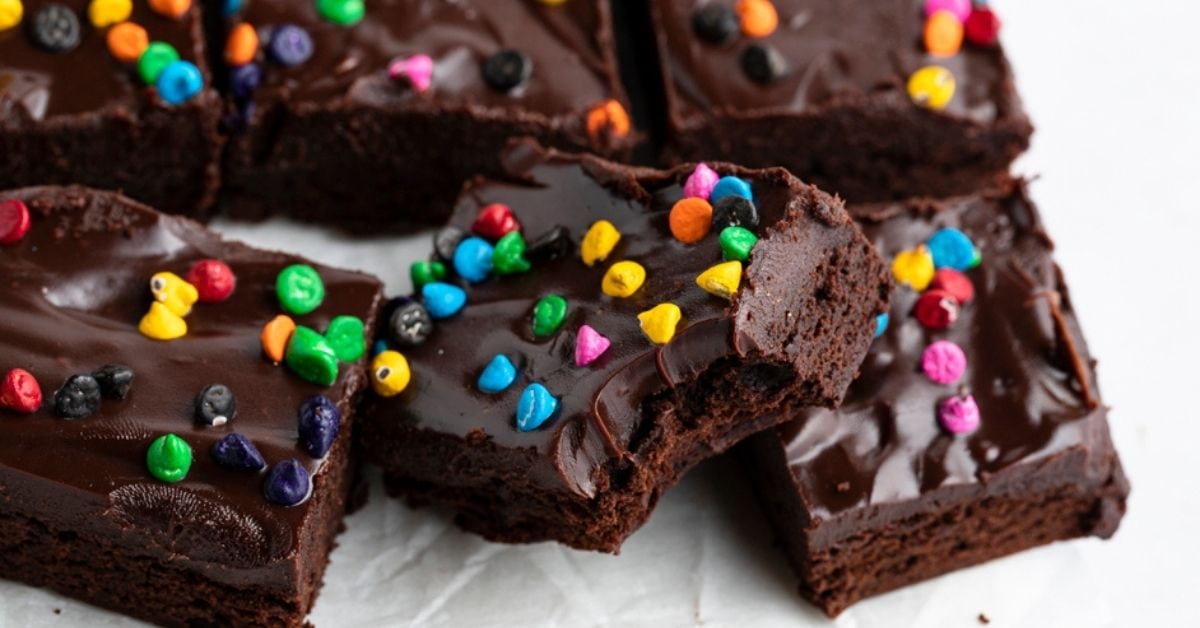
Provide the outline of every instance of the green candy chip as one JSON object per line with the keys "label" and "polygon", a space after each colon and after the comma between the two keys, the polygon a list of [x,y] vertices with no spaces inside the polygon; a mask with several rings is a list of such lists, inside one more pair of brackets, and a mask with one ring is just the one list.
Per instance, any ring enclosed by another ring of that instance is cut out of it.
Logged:
{"label": "green candy chip", "polygon": [[277,278],[276,285],[277,294],[281,307],[287,312],[294,315],[303,315],[311,313],[319,307],[325,298],[325,287],[318,273],[313,267],[303,264],[296,264],[287,267],[281,271]]}
{"label": "green candy chip", "polygon": [[359,359],[365,353],[366,345],[363,321],[357,317],[342,315],[334,318],[327,327],[324,338],[334,352],[338,359],[344,362],[352,362]]}
{"label": "green candy chip", "polygon": [[298,326],[289,341],[285,356],[285,364],[302,379],[323,386],[332,386],[338,377],[339,365],[337,354],[325,337],[308,327]]}
{"label": "green candy chip", "polygon": [[740,261],[744,262],[749,259],[751,251],[758,240],[757,236],[747,229],[739,226],[731,226],[723,229],[719,236],[719,242],[722,252],[724,261]]}
{"label": "green candy chip", "polygon": [[424,285],[442,280],[446,275],[446,267],[441,261],[416,261],[410,267],[410,275],[414,289],[419,291]]}
{"label": "green candy chip", "polygon": [[140,56],[137,62],[137,71],[141,79],[148,85],[154,85],[165,68],[176,61],[180,60],[179,54],[171,44],[159,41],[155,41],[150,43]]}
{"label": "green candy chip", "polygon": [[193,458],[192,448],[183,439],[174,434],[169,433],[159,437],[152,442],[146,453],[146,464],[149,471],[156,479],[168,483],[175,483],[184,479],[190,469]]}
{"label": "green candy chip", "polygon": [[523,237],[519,231],[511,231],[500,238],[494,246],[492,259],[493,269],[497,274],[504,275],[528,272],[531,268],[531,264],[524,256],[527,246]]}
{"label": "green candy chip", "polygon": [[542,337],[549,336],[559,329],[565,319],[567,304],[566,300],[561,296],[552,294],[542,297],[535,305],[533,317],[533,331],[535,336]]}
{"label": "green candy chip", "polygon": [[363,0],[317,0],[317,9],[321,16],[325,19],[341,26],[351,26],[361,21],[365,14],[365,8]]}

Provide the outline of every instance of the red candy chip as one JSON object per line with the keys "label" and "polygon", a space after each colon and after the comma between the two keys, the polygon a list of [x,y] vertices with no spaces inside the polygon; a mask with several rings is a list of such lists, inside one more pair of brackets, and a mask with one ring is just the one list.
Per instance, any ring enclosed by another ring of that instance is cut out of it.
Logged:
{"label": "red candy chip", "polygon": [[944,330],[954,323],[959,314],[959,304],[949,292],[942,290],[927,290],[918,300],[914,307],[914,314],[923,327],[934,330]]}
{"label": "red candy chip", "polygon": [[963,273],[952,268],[943,268],[936,271],[933,279],[929,285],[930,289],[945,291],[949,293],[959,305],[964,305],[973,300],[975,292],[972,281]]}
{"label": "red candy chip", "polygon": [[491,240],[497,240],[509,232],[519,230],[520,226],[509,207],[500,203],[495,203],[482,208],[471,226],[471,231]]}
{"label": "red candy chip", "polygon": [[23,201],[15,199],[0,201],[0,244],[13,244],[22,239],[30,229],[31,221],[30,212]]}
{"label": "red candy chip", "polygon": [[22,369],[14,368],[7,373],[0,385],[0,407],[18,412],[27,414],[35,412],[42,405],[42,394],[39,384],[32,374]]}
{"label": "red candy chip", "polygon": [[992,46],[997,43],[1001,26],[1001,22],[998,16],[990,9],[986,7],[977,7],[972,9],[964,25],[964,35],[968,42],[980,46]]}
{"label": "red candy chip", "polygon": [[205,259],[195,263],[187,274],[186,281],[196,287],[199,301],[205,303],[215,303],[224,301],[230,297],[236,285],[236,278],[229,266],[222,261],[215,259]]}

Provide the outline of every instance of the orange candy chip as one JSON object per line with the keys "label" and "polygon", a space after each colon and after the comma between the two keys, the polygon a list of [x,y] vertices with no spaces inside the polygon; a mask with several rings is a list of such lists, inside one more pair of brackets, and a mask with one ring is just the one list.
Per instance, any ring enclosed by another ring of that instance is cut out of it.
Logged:
{"label": "orange candy chip", "polygon": [[680,241],[686,244],[692,244],[698,242],[706,236],[711,229],[713,209],[710,203],[702,198],[690,197],[676,202],[669,213],[669,224],[672,235]]}
{"label": "orange candy chip", "polygon": [[589,111],[586,121],[587,130],[590,137],[598,141],[607,128],[614,136],[621,138],[628,136],[631,129],[631,122],[628,114],[623,106],[617,100],[609,99],[599,104]]}
{"label": "orange candy chip", "polygon": [[148,0],[148,4],[152,10],[160,15],[171,18],[178,19],[188,12],[192,4],[192,0]]}
{"label": "orange candy chip", "polygon": [[773,33],[778,26],[778,14],[771,0],[739,0],[735,6],[735,11],[740,19],[741,28],[744,34],[750,37],[766,37]]}
{"label": "orange candy chip", "polygon": [[259,38],[257,32],[253,26],[247,23],[240,23],[230,31],[225,48],[225,58],[232,66],[241,66],[250,63],[256,56],[259,46]]}
{"label": "orange candy chip", "polygon": [[285,315],[278,315],[264,326],[260,337],[263,350],[267,357],[273,362],[277,364],[283,361],[288,343],[296,327],[295,322],[289,317]]}
{"label": "orange candy chip", "polygon": [[928,17],[924,31],[924,40],[927,51],[933,56],[942,58],[955,56],[961,49],[964,36],[964,26],[953,13],[947,10],[938,10]]}
{"label": "orange candy chip", "polygon": [[112,56],[122,62],[136,62],[149,45],[148,35],[144,28],[132,22],[124,22],[111,27],[106,36],[107,47]]}

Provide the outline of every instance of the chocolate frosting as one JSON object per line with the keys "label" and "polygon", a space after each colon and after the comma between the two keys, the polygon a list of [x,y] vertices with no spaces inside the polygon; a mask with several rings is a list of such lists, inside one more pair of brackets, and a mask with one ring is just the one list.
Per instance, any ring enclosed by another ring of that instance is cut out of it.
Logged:
{"label": "chocolate frosting", "polygon": [[[969,235],[982,253],[982,265],[966,272],[977,293],[948,331],[924,329],[910,313],[918,295],[908,288],[897,288],[893,296],[889,329],[877,339],[840,410],[808,410],[795,422],[778,429],[795,482],[810,518],[857,520],[881,515],[877,506],[902,502],[917,509],[920,497],[930,492],[989,484],[1016,466],[1034,463],[1045,466],[1065,452],[1080,454],[1084,462],[1074,473],[1081,484],[1097,486],[1109,479],[1117,462],[1107,433],[1106,408],[1100,404],[1092,365],[1059,270],[1051,258],[1052,245],[1020,183],[1013,182],[1010,189],[987,196],[963,197],[947,201],[850,208],[885,258],[923,243],[940,227],[955,227]],[[945,339],[960,345],[967,356],[968,368],[956,386],[937,385],[920,371],[921,353],[931,342]],[[937,419],[938,403],[957,392],[959,384],[975,396],[982,420],[977,431],[956,437],[940,429]],[[888,516],[904,517],[906,509],[891,508]]]}
{"label": "chocolate frosting", "polygon": [[[741,34],[729,44],[715,45],[697,36],[691,24],[694,9],[714,1],[733,7],[733,0],[663,0],[652,3],[658,30],[672,123],[677,128],[689,128],[712,116],[741,116],[815,111],[840,103],[870,101],[901,103],[911,107],[906,91],[908,76],[924,65],[935,64],[949,69],[957,79],[957,95],[942,112],[987,123],[1017,112],[1019,106],[1012,94],[1009,69],[1000,48],[981,48],[966,42],[961,52],[950,58],[936,58],[926,53],[922,41],[925,0],[774,0],[780,24],[770,36],[753,39]],[[741,68],[741,52],[751,42],[775,48],[787,62],[789,73],[768,85],[752,81]]]}
{"label": "chocolate frosting", "polygon": [[[366,18],[355,26],[340,26],[319,16],[315,2],[286,0],[253,0],[233,21],[246,21],[262,31],[275,25],[296,24],[307,30],[314,42],[314,56],[299,65],[286,67],[268,60],[263,64],[264,79],[254,98],[261,104],[287,100],[295,105],[345,103],[425,109],[452,107],[480,107],[498,112],[516,110],[535,116],[580,115],[607,98],[621,98],[622,91],[615,75],[607,4],[590,0],[570,0],[556,7],[532,0],[375,0],[366,4]],[[503,49],[517,49],[532,61],[532,73],[526,82],[510,92],[495,91],[485,83],[480,68],[485,58]],[[393,59],[418,54],[431,55],[435,64],[431,88],[422,94],[388,78],[387,67]]]}
{"label": "chocolate frosting", "polygon": [[[91,24],[87,12],[91,0],[24,0],[24,17],[18,26],[0,32],[0,118],[40,120],[66,115],[118,109],[132,116],[146,106],[170,107],[158,100],[155,89],[144,84],[136,73],[136,64],[120,62],[108,52],[105,37],[108,29],[98,29]],[[204,50],[202,27],[198,1],[179,21],[160,15],[150,9],[147,0],[134,0],[130,20],[146,29],[150,41],[163,41],[175,47],[182,59],[197,64],[209,82]],[[27,35],[27,24],[38,10],[51,3],[62,4],[73,10],[81,23],[81,45],[66,53],[51,53],[37,47]]]}
{"label": "chocolate frosting", "polygon": [[[796,180],[781,169],[751,171],[724,164],[712,165],[720,174],[736,174],[750,181],[761,218],[758,242],[733,303],[703,292],[694,281],[703,270],[722,261],[715,231],[695,245],[685,245],[670,235],[667,217],[692,166],[686,166],[667,172],[619,167],[591,158],[570,158],[520,142],[504,158],[513,182],[481,182],[465,190],[449,224],[467,229],[482,206],[502,202],[510,207],[530,241],[559,224],[568,230],[573,244],[569,258],[533,267],[527,274],[494,278],[468,287],[468,305],[455,318],[440,322],[425,345],[402,349],[412,366],[413,381],[401,395],[387,399],[372,398],[362,412],[371,436],[366,448],[386,451],[387,443],[401,442],[417,430],[473,440],[485,435],[496,448],[536,452],[528,475],[543,488],[592,498],[598,490],[597,471],[611,459],[636,460],[634,441],[644,429],[645,404],[659,394],[726,359],[751,356],[781,364],[790,377],[826,381],[819,373],[845,372],[847,382],[855,364],[800,364],[809,357],[787,343],[821,316],[820,310],[775,319],[770,309],[812,292],[817,266],[834,249],[860,238],[837,201]],[[518,432],[513,415],[524,387],[540,381],[561,401],[558,414],[544,426],[532,432]],[[674,302],[685,317],[672,341],[661,347],[651,344],[640,329],[637,314],[663,302]],[[581,261],[578,244],[589,227],[601,218],[612,222],[623,236],[606,261],[589,268]],[[601,278],[612,263],[633,259],[646,268],[646,283],[630,298],[611,298],[601,293]],[[531,313],[537,299],[553,292],[568,301],[568,313],[560,331],[542,340],[532,336]],[[515,384],[500,394],[484,394],[474,383],[483,367],[499,352],[509,357],[520,371]],[[611,340],[611,346],[593,365],[575,367],[573,356],[575,332],[586,322]]]}
{"label": "chocolate frosting", "polygon": [[[228,242],[188,220],[164,216],[118,195],[79,188],[46,187],[17,190],[0,196],[25,200],[34,216],[31,231],[17,244],[0,246],[0,269],[4,297],[0,301],[0,371],[20,367],[33,373],[45,396],[41,410],[26,416],[0,409],[0,501],[55,530],[93,531],[126,539],[132,552],[162,557],[220,582],[285,590],[297,587],[294,564],[315,500],[288,508],[270,505],[262,495],[263,473],[229,472],[210,458],[212,444],[233,430],[251,439],[270,465],[292,457],[301,461],[318,482],[325,464],[343,464],[353,400],[367,381],[362,365],[342,365],[336,383],[328,389],[309,383],[263,357],[259,337],[262,325],[280,312],[273,285],[278,271],[299,258]],[[140,335],[136,326],[151,302],[149,276],[164,269],[184,277],[194,260],[220,258],[231,266],[238,280],[232,298],[220,304],[197,303],[187,317],[188,335],[166,343]],[[132,390],[126,400],[104,400],[96,415],[67,421],[53,414],[53,394],[69,375],[90,372],[107,363],[127,364],[136,372]],[[349,313],[371,324],[382,286],[375,279],[357,273],[317,267],[328,291],[322,307],[296,321],[322,331],[333,316]],[[304,398],[321,392],[336,401],[346,418],[334,455],[316,461],[297,442],[297,409]],[[154,438],[169,431],[191,445],[195,459],[184,482],[169,485],[155,480],[146,469],[146,450]],[[230,385],[237,398],[238,415],[223,427],[198,427],[193,418],[193,399],[205,386],[215,383]]]}

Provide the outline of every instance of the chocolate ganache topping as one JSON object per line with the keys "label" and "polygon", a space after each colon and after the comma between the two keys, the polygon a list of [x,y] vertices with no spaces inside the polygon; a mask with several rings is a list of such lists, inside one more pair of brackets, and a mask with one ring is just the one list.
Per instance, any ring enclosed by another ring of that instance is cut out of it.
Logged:
{"label": "chocolate ganache topping", "polygon": [[[426,431],[472,440],[487,438],[494,447],[534,452],[532,468],[522,472],[542,487],[592,498],[598,490],[597,472],[612,459],[637,463],[637,440],[654,428],[645,417],[655,397],[723,363],[740,360],[757,365],[745,377],[815,382],[814,389],[854,372],[859,357],[828,355],[828,363],[811,355],[824,346],[810,340],[820,333],[822,304],[807,297],[827,287],[831,294],[842,294],[838,274],[822,266],[835,251],[854,250],[865,258],[875,259],[838,202],[779,169],[751,171],[721,163],[711,166],[722,175],[737,175],[749,182],[760,217],[758,238],[733,301],[712,295],[696,285],[697,275],[723,260],[716,229],[692,245],[673,238],[667,218],[693,165],[666,171],[620,167],[589,157],[567,157],[529,143],[515,143],[503,159],[511,182],[480,182],[465,190],[449,224],[467,231],[481,209],[497,202],[509,206],[529,242],[560,226],[570,235],[569,253],[561,259],[535,265],[528,273],[496,277],[472,284],[456,279],[467,291],[467,306],[451,319],[438,321],[432,335],[420,346],[400,349],[411,363],[412,383],[398,396],[371,399],[363,410],[372,431],[370,446],[404,439],[407,432]],[[522,391],[536,381],[558,399],[558,412],[533,432],[518,430],[514,417]],[[638,314],[667,301],[680,307],[683,317],[673,338],[662,346],[653,344],[639,326]],[[589,267],[580,259],[580,241],[591,226],[599,220],[609,220],[622,236],[606,260]],[[606,297],[600,285],[610,265],[630,259],[645,267],[645,283],[628,298]],[[559,332],[539,339],[532,330],[534,304],[550,293],[566,298],[567,314]],[[517,381],[499,394],[484,393],[475,385],[482,369],[499,353],[518,367]],[[611,340],[611,346],[595,362],[580,368],[573,360],[576,333],[585,323]],[[870,318],[882,311],[883,278],[878,291],[863,304],[862,341],[870,334]],[[806,390],[818,402],[836,403],[843,390]]]}
{"label": "chocolate ganache topping", "polygon": [[[313,459],[298,440],[297,410],[305,398],[320,393],[334,400],[345,417],[351,417],[355,396],[368,382],[361,364],[343,364],[333,387],[313,385],[263,358],[259,337],[264,323],[281,312],[274,287],[279,270],[302,259],[226,241],[191,221],[165,216],[118,195],[79,188],[44,187],[2,193],[0,200],[21,199],[32,213],[32,229],[15,244],[0,245],[0,370],[22,368],[36,376],[44,397],[41,408],[28,415],[0,409],[0,502],[11,500],[53,529],[109,534],[136,549],[186,564],[215,580],[235,585],[284,586],[291,580],[302,531],[316,505],[312,499],[293,507],[274,506],[263,497],[264,472],[231,471],[218,465],[211,454],[214,443],[233,431],[249,438],[270,466],[288,459],[298,459],[320,486],[327,458]],[[138,322],[151,302],[150,277],[162,270],[184,275],[193,263],[209,257],[225,261],[238,279],[231,297],[222,303],[196,303],[187,317],[187,336],[167,342],[152,340],[138,332]],[[70,421],[55,414],[54,392],[72,375],[92,372],[109,363],[131,367],[134,383],[123,400],[105,398],[92,415]],[[349,314],[371,324],[382,286],[375,280],[362,274],[317,267],[327,291],[322,306],[296,321],[321,331],[335,315]],[[183,481],[171,484],[156,480],[147,469],[147,449],[157,437],[173,432],[189,444],[195,457]],[[196,420],[195,399],[208,385],[225,383],[237,397],[237,414],[221,426],[203,425]],[[338,448],[348,447],[349,422],[344,422]]]}

